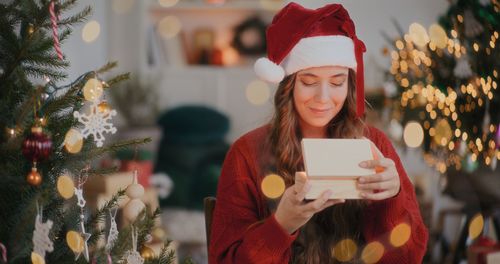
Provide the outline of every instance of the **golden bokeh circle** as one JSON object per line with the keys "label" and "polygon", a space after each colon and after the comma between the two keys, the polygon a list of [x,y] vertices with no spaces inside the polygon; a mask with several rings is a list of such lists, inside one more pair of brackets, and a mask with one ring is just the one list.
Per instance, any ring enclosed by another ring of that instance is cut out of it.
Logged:
{"label": "golden bokeh circle", "polygon": [[69,199],[74,196],[74,192],[75,186],[73,180],[70,176],[66,175],[60,175],[57,181],[57,189],[59,194],[65,199]]}
{"label": "golden bokeh circle", "polygon": [[470,239],[474,239],[478,237],[481,234],[484,227],[484,219],[482,215],[480,214],[476,214],[471,221],[469,225],[469,237]]}
{"label": "golden bokeh circle", "polygon": [[406,223],[401,223],[393,228],[390,235],[390,243],[395,247],[400,247],[407,243],[407,242],[410,238],[411,234],[411,227]]}
{"label": "golden bokeh circle", "polygon": [[76,253],[80,253],[83,252],[84,248],[84,241],[82,237],[79,232],[73,231],[68,231],[66,235],[66,241],[68,246],[72,251]]}
{"label": "golden bokeh circle", "polygon": [[271,174],[266,176],[263,180],[261,184],[261,188],[264,195],[270,199],[274,199],[279,197],[284,193],[285,189],[285,183],[282,177],[278,175],[274,174]]}
{"label": "golden bokeh circle", "polygon": [[350,261],[351,260],[356,256],[358,248],[355,242],[351,239],[343,239],[336,244],[332,251],[332,253],[333,257],[339,261],[344,262]]}
{"label": "golden bokeh circle", "polygon": [[67,152],[74,154],[78,153],[81,151],[83,144],[83,137],[79,131],[75,129],[72,128],[66,133],[64,141],[64,145]]}
{"label": "golden bokeh circle", "polygon": [[382,257],[384,253],[385,250],[383,244],[377,241],[374,241],[365,246],[365,247],[362,252],[361,257],[364,263],[370,264],[378,262]]}
{"label": "golden bokeh circle", "polygon": [[88,101],[97,101],[101,96],[103,92],[103,89],[102,84],[99,80],[95,78],[92,78],[88,80],[84,86],[83,90],[84,98]]}

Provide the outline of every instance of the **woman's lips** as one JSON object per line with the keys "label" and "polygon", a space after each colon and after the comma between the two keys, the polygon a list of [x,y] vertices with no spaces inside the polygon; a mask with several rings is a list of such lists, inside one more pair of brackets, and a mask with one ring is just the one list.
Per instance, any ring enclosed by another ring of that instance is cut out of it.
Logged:
{"label": "woman's lips", "polygon": [[316,114],[324,114],[330,111],[332,109],[330,108],[317,108],[309,107],[309,108],[311,111],[312,112]]}

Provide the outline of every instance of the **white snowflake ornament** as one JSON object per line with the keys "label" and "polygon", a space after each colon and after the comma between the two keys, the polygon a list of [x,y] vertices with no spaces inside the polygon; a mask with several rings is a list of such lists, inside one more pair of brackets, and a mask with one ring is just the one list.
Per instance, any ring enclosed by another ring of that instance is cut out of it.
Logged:
{"label": "white snowflake ornament", "polygon": [[35,225],[35,229],[33,233],[33,247],[34,247],[33,251],[38,254],[43,258],[45,258],[45,252],[53,252],[53,242],[50,240],[49,235],[50,229],[52,228],[53,222],[50,220],[46,220],[48,221],[43,224],[41,214],[37,214],[36,219]]}
{"label": "white snowflake ornament", "polygon": [[132,249],[128,250],[125,254],[125,259],[127,264],[142,264],[144,263],[144,259],[137,250],[137,230],[132,226],[131,234],[132,238]]}
{"label": "white snowflake ornament", "polygon": [[98,102],[92,102],[90,106],[89,114],[83,114],[77,111],[73,113],[74,117],[78,119],[78,121],[84,125],[84,127],[81,132],[82,136],[86,138],[90,135],[92,135],[97,147],[102,147],[104,142],[105,138],[103,134],[108,133],[114,134],[117,130],[111,122],[110,123],[111,118],[117,114],[116,110],[112,110],[108,112],[100,111]]}

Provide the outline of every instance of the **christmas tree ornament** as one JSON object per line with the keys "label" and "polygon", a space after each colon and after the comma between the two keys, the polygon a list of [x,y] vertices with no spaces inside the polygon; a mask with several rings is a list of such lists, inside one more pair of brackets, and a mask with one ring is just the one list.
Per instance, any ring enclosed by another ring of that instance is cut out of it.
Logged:
{"label": "christmas tree ornament", "polygon": [[117,208],[114,208],[109,211],[110,221],[110,228],[106,243],[105,248],[107,252],[110,252],[115,243],[118,238],[119,232],[117,226],[116,219],[115,221],[117,210]]}
{"label": "christmas tree ornament", "polygon": [[26,179],[28,183],[29,184],[33,186],[38,186],[40,185],[42,181],[42,177],[40,173],[39,174],[36,167],[36,163],[34,163],[34,166],[33,166],[31,171],[28,174],[26,178]]}
{"label": "christmas tree ornament", "polygon": [[130,199],[128,203],[124,206],[123,213],[124,217],[130,222],[134,222],[137,217],[144,209],[145,205],[140,199],[144,194],[144,190],[143,186],[139,184],[137,179],[138,175],[137,169],[133,171],[133,180],[132,184],[127,187],[126,194]]}
{"label": "christmas tree ornament", "polygon": [[427,45],[430,40],[426,30],[423,26],[417,23],[412,23],[409,28],[409,34],[413,43],[420,47],[425,47],[423,46]]}
{"label": "christmas tree ornament", "polygon": [[484,29],[480,22],[478,22],[475,18],[472,10],[468,9],[464,11],[464,31],[465,35],[469,38],[472,38],[477,36],[482,33]]}
{"label": "christmas tree ornament", "polygon": [[46,252],[53,252],[53,243],[49,237],[49,233],[54,223],[50,219],[43,223],[43,209],[44,208],[40,209],[37,202],[37,213],[35,223],[35,228],[33,232],[33,236],[32,240],[33,244],[33,252],[39,255],[44,260]]}
{"label": "christmas tree ornament", "polygon": [[436,123],[435,128],[435,134],[433,137],[435,143],[441,146],[446,146],[451,139],[453,135],[451,128],[451,127],[446,119],[441,119]]}
{"label": "christmas tree ornament", "polygon": [[64,141],[64,146],[67,152],[70,153],[75,154],[80,152],[82,148],[83,144],[83,137],[79,131],[73,128],[72,128],[66,133]]}
{"label": "christmas tree ornament", "polygon": [[101,81],[100,81],[96,78],[90,78],[86,83],[83,88],[83,92],[84,98],[88,101],[95,102],[99,100],[103,93],[103,87]]}
{"label": "christmas tree ornament", "polygon": [[159,227],[155,227],[152,231],[152,235],[155,240],[164,241],[166,236],[165,230],[162,229],[164,228]]}
{"label": "christmas tree ornament", "polygon": [[51,19],[52,32],[54,43],[54,47],[56,51],[57,55],[60,60],[63,60],[63,57],[60,45],[58,31],[58,24],[57,26],[58,19],[58,15],[56,14],[55,5],[55,1],[51,1],[49,5],[50,21]]}
{"label": "christmas tree ornament", "polygon": [[109,105],[106,100],[101,101],[98,105],[98,108],[100,112],[104,114],[108,114],[111,110],[110,106]]}
{"label": "christmas tree ornament", "polygon": [[467,58],[468,57],[464,55],[459,58],[453,71],[454,75],[459,78],[464,79],[466,79],[472,76],[473,73],[472,72],[471,66]]}
{"label": "christmas tree ornament", "polygon": [[84,127],[81,132],[82,136],[86,138],[90,135],[92,135],[97,147],[102,147],[104,142],[105,138],[103,134],[108,133],[114,134],[117,130],[112,123],[110,123],[111,118],[117,114],[115,110],[112,110],[108,113],[103,113],[98,110],[98,104],[95,102],[93,102],[90,107],[88,114],[82,114],[77,111],[74,112],[74,116],[78,121],[84,125]]}
{"label": "christmas tree ornament", "polygon": [[155,252],[150,248],[146,246],[143,246],[140,252],[141,257],[145,260],[147,260],[155,257]]}
{"label": "christmas tree ornament", "polygon": [[167,198],[170,194],[172,190],[173,186],[173,182],[172,180],[167,174],[163,173],[154,173],[150,178],[150,185],[154,187],[156,190],[160,198],[163,199]]}
{"label": "christmas tree ornament", "polygon": [[65,199],[70,199],[75,193],[75,186],[72,178],[66,174],[59,176],[59,177],[57,181],[57,189],[59,194]]}
{"label": "christmas tree ornament", "polygon": [[127,251],[125,254],[126,263],[129,264],[142,264],[144,263],[144,259],[141,256],[139,252],[137,252],[137,230],[132,226],[131,230],[132,242],[132,249]]}
{"label": "christmas tree ornament", "polygon": [[38,126],[31,127],[31,134],[29,134],[23,142],[22,148],[22,152],[25,157],[30,161],[35,162],[39,162],[44,160],[49,157],[52,149],[52,142],[49,136],[43,133],[42,127]]}
{"label": "christmas tree ornament", "polygon": [[[78,260],[82,252],[87,262],[88,262],[90,258],[89,254],[88,241],[92,234],[86,232],[85,228],[85,224],[84,207],[86,202],[83,196],[83,186],[86,181],[88,177],[88,171],[90,168],[90,164],[82,170],[82,172],[78,178],[78,183],[75,189],[75,194],[77,197],[77,204],[80,208],[80,230],[79,234],[83,241],[82,246],[83,244],[83,250],[79,252],[74,251],[75,253],[75,260]],[[81,248],[76,248],[79,249]]]}

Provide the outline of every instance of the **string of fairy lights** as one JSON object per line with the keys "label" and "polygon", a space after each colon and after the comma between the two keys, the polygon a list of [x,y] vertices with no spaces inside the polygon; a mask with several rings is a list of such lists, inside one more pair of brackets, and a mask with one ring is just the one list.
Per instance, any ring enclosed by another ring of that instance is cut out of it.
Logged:
{"label": "string of fairy lights", "polygon": [[[394,108],[393,118],[399,121],[404,121],[401,111],[411,111],[418,113],[413,118],[414,122],[407,122],[404,132],[404,142],[411,147],[424,147],[426,151],[424,157],[427,163],[443,174],[453,165],[458,171],[464,167],[468,171],[474,171],[480,161],[494,169],[500,156],[500,128],[498,123],[493,123],[488,111],[498,95],[498,71],[495,67],[487,73],[478,74],[472,70],[470,57],[476,58],[479,53],[483,53],[487,56],[498,54],[496,50],[499,33],[492,29],[489,42],[481,43],[475,37],[481,34],[488,34],[491,28],[476,21],[471,11],[466,9],[463,15],[459,14],[452,20],[457,22],[449,32],[449,37],[444,28],[437,24],[432,25],[428,31],[418,23],[411,24],[408,32],[401,38],[394,41],[394,49],[390,52],[391,64],[390,73],[394,81],[401,91],[399,100]],[[440,86],[436,84],[437,73],[456,79],[455,85]],[[464,119],[477,118],[478,113],[483,113],[483,121],[481,125],[473,124]],[[429,138],[427,145],[422,146],[425,136]],[[455,66],[446,64],[446,61],[453,61]],[[446,72],[447,68],[452,68],[452,72]]]}

